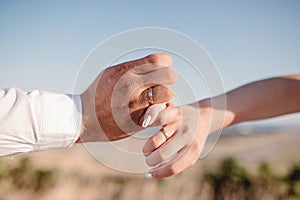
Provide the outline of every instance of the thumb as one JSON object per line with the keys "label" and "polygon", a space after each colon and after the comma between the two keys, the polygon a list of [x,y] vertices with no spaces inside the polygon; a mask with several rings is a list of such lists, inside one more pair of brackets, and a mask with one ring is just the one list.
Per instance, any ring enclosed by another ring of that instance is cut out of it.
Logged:
{"label": "thumb", "polygon": [[144,120],[142,124],[142,127],[145,128],[149,125],[154,122],[160,112],[166,108],[166,103],[161,103],[163,104],[155,104],[150,106],[145,113],[144,118]]}

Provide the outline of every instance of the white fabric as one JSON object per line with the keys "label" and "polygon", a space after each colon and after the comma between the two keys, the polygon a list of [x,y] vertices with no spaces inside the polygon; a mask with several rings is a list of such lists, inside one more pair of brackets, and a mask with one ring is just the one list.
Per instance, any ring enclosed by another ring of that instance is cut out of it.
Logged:
{"label": "white fabric", "polygon": [[81,115],[82,109],[81,100],[79,95],[69,95],[35,90],[31,92],[24,92],[16,88],[12,88],[0,90],[0,156],[5,156],[14,154],[58,148],[63,148],[72,146],[79,137],[81,125]]}

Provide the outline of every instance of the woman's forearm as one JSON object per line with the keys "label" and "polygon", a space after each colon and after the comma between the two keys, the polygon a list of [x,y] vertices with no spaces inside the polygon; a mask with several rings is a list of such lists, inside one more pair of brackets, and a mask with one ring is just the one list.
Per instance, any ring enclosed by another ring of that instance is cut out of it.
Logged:
{"label": "woman's forearm", "polygon": [[231,91],[226,94],[227,104],[226,112],[227,112],[225,123],[225,126],[229,126],[238,123],[246,121],[263,119],[277,116],[296,112],[300,112],[300,75],[293,75],[295,76],[290,76],[273,78],[259,81],[248,84]]}

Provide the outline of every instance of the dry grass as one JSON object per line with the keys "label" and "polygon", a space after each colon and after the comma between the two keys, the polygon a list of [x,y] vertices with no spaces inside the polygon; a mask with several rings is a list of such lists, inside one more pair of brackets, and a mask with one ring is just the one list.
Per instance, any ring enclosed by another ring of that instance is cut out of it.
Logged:
{"label": "dry grass", "polygon": [[[288,197],[287,193],[291,192],[289,188],[288,172],[295,163],[300,163],[300,157],[299,153],[300,147],[300,134],[289,134],[279,133],[277,134],[269,134],[228,137],[222,137],[208,157],[197,162],[195,166],[178,175],[171,178],[160,180],[149,180],[140,175],[129,174],[118,172],[103,166],[90,156],[81,145],[65,150],[56,150],[17,156],[12,160],[1,158],[0,174],[0,199],[17,199],[28,200],[35,199],[68,200],[85,199],[89,200],[112,199],[128,200],[141,199],[147,200],[158,199],[166,200],[171,199],[183,199],[187,200],[204,199],[297,199],[298,196]],[[221,164],[225,157],[237,157],[237,163],[230,163],[226,173]],[[296,193],[300,191],[300,186],[297,180],[293,186]],[[258,169],[262,161],[270,163]],[[24,164],[24,157],[29,157],[30,161]],[[248,182],[245,186],[244,181]],[[271,165],[273,169],[269,169]],[[215,187],[219,184],[219,188]]]}

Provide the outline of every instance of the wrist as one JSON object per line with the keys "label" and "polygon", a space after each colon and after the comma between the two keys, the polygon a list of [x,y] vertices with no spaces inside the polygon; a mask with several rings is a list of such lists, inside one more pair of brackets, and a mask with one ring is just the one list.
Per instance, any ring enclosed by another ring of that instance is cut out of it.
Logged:
{"label": "wrist", "polygon": [[91,113],[92,104],[90,94],[89,96],[88,91],[86,91],[80,95],[82,103],[82,122],[81,126],[80,135],[77,141],[75,142],[79,143],[84,142],[82,141],[86,140],[88,133],[87,131],[91,124],[91,120],[89,119],[91,115],[88,113]]}
{"label": "wrist", "polygon": [[108,140],[100,126],[96,115],[95,106],[95,93],[93,89],[89,88],[89,89],[80,95],[82,102],[82,123],[80,132],[80,136],[76,142],[78,143],[85,142],[106,141]]}
{"label": "wrist", "polygon": [[202,100],[198,102],[200,117],[200,121],[203,120],[206,122],[209,127],[208,130],[209,134],[213,132],[230,126],[234,124],[234,121],[235,117],[234,113],[227,109],[226,98],[225,100],[226,96],[221,95],[223,96],[219,96]]}

